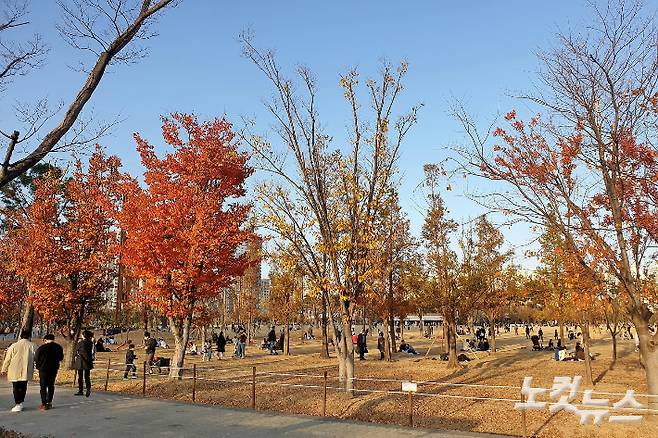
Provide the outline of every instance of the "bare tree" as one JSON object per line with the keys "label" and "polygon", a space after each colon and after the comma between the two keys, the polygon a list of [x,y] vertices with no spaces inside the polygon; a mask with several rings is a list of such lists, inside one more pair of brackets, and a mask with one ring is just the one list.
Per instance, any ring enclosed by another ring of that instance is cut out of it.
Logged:
{"label": "bare tree", "polygon": [[37,32],[26,41],[20,42],[5,38],[6,34],[11,33],[14,29],[28,25],[27,18],[27,1],[5,0],[2,4],[2,18],[0,22],[0,92],[4,91],[6,87],[18,76],[26,75],[30,70],[40,67],[43,62],[48,49],[41,36]]}
{"label": "bare tree", "polygon": [[[315,80],[307,68],[298,68],[300,89],[296,89],[295,83],[284,76],[272,52],[262,52],[255,48],[247,35],[242,35],[244,54],[260,69],[273,85],[274,99],[266,104],[275,121],[275,125],[284,147],[284,154],[273,150],[266,140],[254,136],[247,138],[262,166],[272,177],[265,190],[260,190],[261,200],[267,208],[266,217],[277,236],[288,241],[311,278],[322,292],[330,315],[340,314],[340,321],[332,320],[334,343],[338,359],[340,378],[348,391],[352,391],[354,375],[354,348],[351,340],[352,322],[357,302],[363,294],[374,263],[372,244],[375,219],[390,193],[390,188],[401,146],[406,135],[416,121],[417,106],[392,121],[407,67],[403,62],[397,69],[385,63],[379,79],[365,82],[369,105],[362,108],[357,96],[359,85],[358,73],[354,70],[340,77],[340,84],[350,110],[350,144],[342,151],[329,149],[332,138],[324,132],[317,109]],[[329,295],[339,297],[339,309],[334,309]]]}
{"label": "bare tree", "polygon": [[[19,128],[10,132],[0,131],[7,141],[4,157],[0,165],[0,188],[35,165],[50,153],[94,142],[108,130],[108,125],[92,130],[89,121],[81,119],[80,114],[100,83],[108,67],[114,64],[135,62],[145,56],[146,49],[138,45],[136,41],[149,39],[155,35],[151,28],[157,14],[163,9],[174,4],[177,0],[58,0],[58,4],[62,13],[62,19],[57,28],[63,40],[80,51],[93,54],[95,61],[89,69],[83,67],[88,76],[76,96],[71,100],[59,122],[45,136],[40,134],[45,125],[56,116],[63,107],[50,108],[45,98],[30,106],[21,105],[16,108],[16,120],[24,127],[22,135]],[[26,42],[0,41],[0,91],[9,85],[15,78],[43,65],[49,49],[40,35],[36,34]],[[0,37],[19,27],[29,26],[27,2],[15,0],[5,0],[3,18],[0,24]],[[22,146],[20,157],[16,157],[18,144]]]}
{"label": "bare tree", "polygon": [[[583,269],[592,271],[591,266],[605,264],[607,271],[617,282],[625,297],[627,310],[638,332],[641,362],[645,369],[649,394],[658,395],[658,333],[652,333],[651,327],[656,321],[656,293],[645,285],[650,279],[648,267],[655,261],[658,232],[658,189],[655,183],[658,173],[658,157],[656,153],[658,77],[658,35],[652,17],[647,18],[639,1],[609,2],[607,9],[593,8],[597,15],[596,23],[585,33],[574,32],[559,35],[559,47],[542,55],[542,91],[524,97],[538,104],[541,111],[550,117],[547,121],[535,116],[528,122],[520,121],[513,110],[506,115],[509,127],[496,129],[492,134],[503,141],[492,146],[489,134],[480,134],[474,121],[462,109],[455,112],[471,141],[471,146],[461,151],[470,172],[496,182],[498,190],[485,194],[480,200],[495,209],[540,226],[557,228],[562,235],[566,249],[578,257]],[[652,397],[650,407],[658,407],[658,397]]]}

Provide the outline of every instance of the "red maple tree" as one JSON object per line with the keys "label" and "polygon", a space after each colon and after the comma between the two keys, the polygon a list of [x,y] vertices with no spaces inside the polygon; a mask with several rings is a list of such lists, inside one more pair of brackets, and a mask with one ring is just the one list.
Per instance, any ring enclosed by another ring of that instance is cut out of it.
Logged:
{"label": "red maple tree", "polygon": [[174,151],[159,159],[152,145],[137,134],[133,135],[145,169],[143,189],[135,180],[125,183],[123,189],[125,204],[119,216],[121,226],[128,237],[122,249],[122,259],[133,275],[142,279],[143,285],[137,293],[136,299],[146,303],[166,317],[175,340],[175,353],[171,371],[171,377],[181,376],[187,344],[193,319],[203,313],[209,300],[220,295],[223,288],[227,287],[251,264],[244,250],[255,236],[247,222],[252,205],[238,202],[245,194],[244,183],[253,171],[247,164],[248,155],[240,152],[229,122],[220,118],[200,124],[194,115],[174,114],[163,119],[163,139]]}
{"label": "red maple tree", "polygon": [[36,181],[35,201],[27,210],[27,214],[16,219],[15,227],[7,234],[15,249],[12,253],[12,270],[24,279],[31,293],[29,299],[43,318],[56,324],[66,345],[68,365],[72,363],[74,345],[89,315],[103,303],[105,293],[111,288],[117,240],[115,224],[111,218],[112,194],[122,176],[118,170],[120,162],[116,156],[106,157],[99,146],[91,156],[86,171],[78,159],[72,177],[66,179],[55,175],[47,176]]}

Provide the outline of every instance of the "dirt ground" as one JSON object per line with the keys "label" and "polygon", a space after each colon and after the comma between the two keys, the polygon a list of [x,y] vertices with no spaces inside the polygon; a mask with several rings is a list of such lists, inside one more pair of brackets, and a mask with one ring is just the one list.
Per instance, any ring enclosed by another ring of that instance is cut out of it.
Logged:
{"label": "dirt ground", "polygon": [[[247,359],[227,358],[204,363],[199,356],[186,357],[184,380],[173,381],[156,372],[146,377],[146,396],[192,402],[192,366],[197,365],[196,402],[242,408],[251,407],[251,385],[252,367],[256,367],[256,409],[308,415],[322,415],[324,383],[323,372],[328,374],[326,415],[340,418],[403,425],[409,425],[409,402],[406,394],[401,393],[401,380],[418,381],[418,393],[413,396],[413,426],[524,436],[523,414],[513,409],[514,401],[520,399],[520,387],[525,376],[533,376],[533,386],[551,388],[555,376],[585,375],[584,362],[554,362],[552,351],[533,352],[524,335],[502,334],[496,345],[502,350],[494,354],[481,353],[457,369],[449,369],[437,356],[443,351],[440,341],[436,342],[426,356],[432,341],[422,337],[418,331],[407,332],[404,337],[421,353],[415,357],[397,352],[393,362],[380,361],[375,337],[369,337],[369,353],[364,361],[356,360],[356,396],[351,396],[339,390],[337,363],[335,358],[320,359],[320,341],[300,341],[300,331],[291,333],[291,356],[270,356],[255,345],[247,347]],[[649,437],[658,436],[658,416],[646,416],[639,425],[624,425],[605,422],[600,426],[589,425],[581,426],[576,415],[564,412],[552,414],[547,409],[539,411],[526,411],[526,436],[557,437],[623,437],[630,435]],[[594,390],[619,393],[633,388],[639,395],[646,392],[645,379],[633,341],[620,341],[618,347],[619,359],[611,370],[611,343],[605,332],[594,329],[592,352],[595,356],[593,363]],[[94,387],[102,389],[105,383],[108,358],[111,363],[107,390],[142,395],[142,366],[138,367],[138,380],[123,380],[123,366],[115,364],[124,361],[124,351],[97,354],[98,364],[92,375]],[[68,371],[61,371],[58,379],[60,383],[71,385],[73,374]],[[171,357],[173,350],[159,349],[158,356]],[[138,345],[141,341],[141,332],[128,335]],[[137,348],[137,363],[142,364],[145,355]],[[544,327],[545,338],[553,333],[555,328]],[[622,397],[609,395],[611,404]],[[646,406],[646,398],[638,397],[638,401]],[[229,357],[233,347],[229,344],[226,351]],[[449,386],[445,383],[471,386]],[[574,403],[582,401],[580,394]]]}
{"label": "dirt ground", "polygon": [[[39,438],[37,437],[30,436],[23,434],[22,434],[9,430],[0,427],[0,438]],[[41,437],[44,438],[48,438],[46,437]]]}

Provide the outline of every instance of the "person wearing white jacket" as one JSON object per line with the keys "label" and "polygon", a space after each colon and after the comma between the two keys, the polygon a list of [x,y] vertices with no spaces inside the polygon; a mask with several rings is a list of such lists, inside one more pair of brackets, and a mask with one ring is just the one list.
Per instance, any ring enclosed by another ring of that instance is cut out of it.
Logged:
{"label": "person wearing white jacket", "polygon": [[31,334],[30,331],[23,331],[20,336],[20,340],[9,346],[5,354],[1,370],[1,374],[7,373],[8,381],[12,382],[15,405],[10,412],[22,412],[24,403],[28,381],[32,379],[34,370],[34,356],[36,349],[36,345],[30,341]]}

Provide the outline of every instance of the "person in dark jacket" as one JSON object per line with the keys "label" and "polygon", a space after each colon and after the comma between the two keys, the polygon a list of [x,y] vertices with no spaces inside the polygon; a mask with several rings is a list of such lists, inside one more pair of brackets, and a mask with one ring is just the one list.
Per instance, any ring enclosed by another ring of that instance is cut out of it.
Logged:
{"label": "person in dark jacket", "polygon": [[226,339],[222,330],[220,332],[217,338],[216,345],[217,343],[218,359],[222,359],[225,352],[226,340]]}
{"label": "person in dark jacket", "polygon": [[44,343],[36,350],[34,358],[35,366],[39,370],[40,390],[41,399],[42,403],[40,407],[41,410],[47,410],[52,408],[52,402],[54,393],[56,377],[59,369],[60,363],[64,358],[63,348],[58,344],[54,342],[55,338],[53,334],[46,334],[44,337]]}
{"label": "person in dark jacket", "polygon": [[236,357],[242,359],[246,357],[246,345],[248,338],[248,337],[244,329],[240,329],[240,331],[237,337],[237,342]]}
{"label": "person in dark jacket", "polygon": [[128,350],[126,352],[125,359],[126,367],[123,378],[123,379],[127,381],[129,372],[131,372],[131,378],[135,379],[137,377],[136,372],[136,367],[134,362],[137,357],[134,350],[135,348],[134,344],[129,344]]}
{"label": "person in dark jacket", "polygon": [[147,358],[146,359],[149,374],[152,374],[152,366],[154,361],[156,349],[158,344],[156,340],[150,336],[150,332],[144,332],[144,347]]}
{"label": "person in dark jacket", "polygon": [[380,331],[379,334],[377,342],[378,349],[380,352],[380,360],[384,360],[385,342],[383,332]]}
{"label": "person in dark jacket", "polygon": [[363,330],[362,330],[360,334],[358,335],[357,340],[357,346],[359,354],[359,359],[361,360],[365,360],[364,356],[367,350],[366,339],[366,335]]}
{"label": "person in dark jacket", "polygon": [[110,352],[111,350],[105,347],[105,343],[103,338],[101,337],[100,336],[95,345],[95,350],[97,353],[100,352]]}
{"label": "person in dark jacket", "polygon": [[[83,339],[76,345],[74,367],[77,371],[78,376],[78,392],[74,395],[79,396],[84,394],[86,397],[90,397],[91,387],[90,371],[93,367],[93,352],[94,344],[92,340],[93,336],[92,332],[86,330],[82,333]],[[86,388],[87,391],[83,392],[83,377]]]}
{"label": "person in dark jacket", "polygon": [[276,349],[277,336],[276,335],[275,326],[272,326],[270,331],[269,332],[267,337],[267,341],[269,352],[270,355],[277,354]]}

